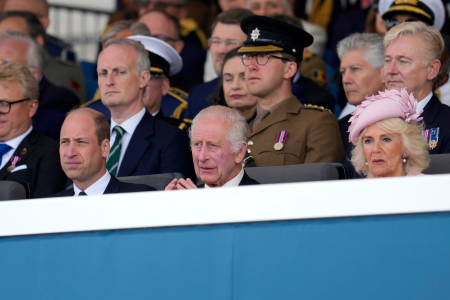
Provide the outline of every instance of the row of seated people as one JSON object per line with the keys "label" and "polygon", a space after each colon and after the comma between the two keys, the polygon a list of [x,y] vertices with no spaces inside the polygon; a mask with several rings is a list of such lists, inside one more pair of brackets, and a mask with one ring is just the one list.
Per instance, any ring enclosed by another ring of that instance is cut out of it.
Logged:
{"label": "row of seated people", "polygon": [[[312,43],[313,37],[300,28],[272,18],[251,16],[243,20],[241,26],[247,37],[243,47],[239,48],[248,92],[258,98],[252,120],[242,117],[247,131],[239,154],[244,157],[234,160],[239,164],[252,158],[256,166],[285,165],[319,162],[339,162],[344,156],[344,149],[336,120],[331,113],[316,107],[302,105],[292,94],[292,78],[297,72],[297,66],[303,55],[303,49]],[[158,81],[160,77],[152,76],[150,65],[153,60],[158,67],[157,59],[152,60],[145,48],[155,42],[153,37],[141,37],[108,40],[98,59],[99,84],[102,102],[110,111],[111,152],[106,165],[112,175],[125,176],[155,174],[175,172],[185,174],[187,182],[193,184],[197,176],[209,186],[215,186],[215,182],[204,179],[208,174],[217,175],[218,170],[213,163],[193,163],[187,134],[148,112],[143,103],[144,89],[149,88],[150,79]],[[66,182],[59,161],[43,144],[52,145],[40,136],[36,137],[43,145],[33,146],[26,144],[33,131],[31,120],[38,106],[36,94],[24,94],[34,89],[22,86],[22,94],[8,95],[8,85],[18,80],[0,80],[5,86],[5,97],[4,106],[8,108],[1,116],[5,121],[6,134],[2,141],[5,146],[1,169],[7,180],[30,182],[34,189],[35,197],[43,197],[63,189]],[[399,90],[406,86],[418,101],[427,97],[432,98],[432,80],[438,73],[440,64],[439,57],[443,47],[442,37],[436,29],[421,22],[411,22],[396,26],[385,37],[388,41],[386,70],[413,70],[413,73],[404,72],[394,75],[389,72],[388,88]],[[404,51],[404,47],[398,47],[406,39],[412,39],[419,44],[426,38],[432,60],[425,64],[422,57],[424,50],[419,47],[409,50],[421,53],[409,58],[414,62],[404,66],[402,57],[388,51]],[[207,157],[205,149],[218,154],[219,159],[223,157],[220,146],[228,124],[223,130],[213,129],[220,136],[219,143],[203,142],[200,138],[198,160]],[[434,147],[447,143],[447,130],[433,127],[427,129],[429,141]],[[161,74],[171,65],[166,59],[159,60],[166,63],[157,68]],[[402,106],[403,117],[409,121],[413,114]],[[411,81],[400,81],[402,74],[411,74]],[[403,150],[401,157],[406,160],[413,154]],[[18,113],[28,122],[15,122]],[[395,173],[374,173],[375,177],[387,176]],[[195,155],[196,143],[191,134],[191,144]],[[28,176],[27,180],[17,180],[21,173]],[[7,69],[17,64],[7,63],[2,68]],[[53,153],[58,152],[58,146],[54,143]],[[22,66],[21,74],[25,74],[28,70]],[[355,168],[356,172],[364,173],[363,169]],[[53,162],[43,161],[43,155]],[[68,165],[76,168],[77,162]],[[36,84],[36,79],[27,77]],[[387,137],[377,142],[384,143]],[[44,168],[55,168],[52,172]],[[160,51],[160,59],[165,57]],[[446,112],[440,108],[439,114]],[[31,159],[33,152],[37,157]]]}

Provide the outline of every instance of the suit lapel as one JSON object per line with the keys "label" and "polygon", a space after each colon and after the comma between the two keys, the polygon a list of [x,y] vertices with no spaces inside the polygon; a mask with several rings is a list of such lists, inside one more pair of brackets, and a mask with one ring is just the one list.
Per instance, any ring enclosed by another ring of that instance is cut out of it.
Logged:
{"label": "suit lapel", "polygon": [[151,143],[146,139],[154,134],[153,126],[154,128],[154,117],[150,115],[146,110],[144,115],[133,134],[129,143],[119,170],[117,177],[125,176],[129,176],[136,167],[144,153]]}
{"label": "suit lapel", "polygon": [[244,174],[243,177],[240,182],[239,185],[240,186],[248,185],[252,185],[253,183],[251,179],[246,173],[244,170]]}
{"label": "suit lapel", "polygon": [[[35,143],[38,138],[38,133],[33,129],[22,141],[19,145],[14,152],[13,156],[19,156],[21,159],[17,166],[26,164],[27,159],[34,150],[33,144]],[[6,176],[11,173],[6,169],[11,165],[11,161],[9,161],[0,171],[0,180],[4,180]]]}
{"label": "suit lapel", "polygon": [[277,107],[273,113],[271,113],[261,122],[256,130],[250,133],[248,137],[250,138],[276,123],[281,122],[288,119],[287,118],[288,113],[297,113],[303,105],[299,102],[295,96],[291,96],[281,103],[279,107]]}
{"label": "suit lapel", "polygon": [[109,182],[104,192],[104,194],[107,194],[118,193],[120,189],[120,184],[121,182],[114,176],[112,174]]}
{"label": "suit lapel", "polygon": [[433,92],[433,96],[424,108],[424,112],[422,114],[423,120],[425,123],[426,128],[430,128],[434,126],[435,119],[439,110],[440,106],[440,101]]}

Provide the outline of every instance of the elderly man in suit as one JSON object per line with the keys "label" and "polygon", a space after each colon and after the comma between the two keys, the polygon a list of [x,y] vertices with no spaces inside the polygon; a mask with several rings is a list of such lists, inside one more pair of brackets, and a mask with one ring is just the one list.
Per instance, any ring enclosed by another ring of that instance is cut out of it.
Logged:
{"label": "elderly man in suit", "polygon": [[107,42],[98,59],[98,80],[102,103],[111,111],[111,153],[108,158],[107,167],[111,174],[121,176],[145,175],[178,172],[189,178],[196,178],[191,158],[189,146],[189,140],[186,133],[158,118],[153,117],[145,108],[143,102],[143,94],[150,78],[150,61],[144,48],[139,42],[126,38],[124,39],[113,39]]}
{"label": "elderly man in suit", "polygon": [[[191,128],[190,134],[192,153],[196,174],[199,179],[204,183],[198,187],[202,188],[225,187],[230,187],[259,184],[258,182],[250,178],[245,172],[242,165],[247,149],[246,137],[247,133],[246,120],[241,114],[232,108],[221,106],[212,106],[202,110],[194,119]],[[166,188],[166,190],[185,189],[193,189],[197,187],[190,179],[174,179]]]}
{"label": "elderly man in suit", "polygon": [[38,84],[27,67],[19,62],[9,62],[0,66],[0,154],[1,158],[0,173],[0,180],[21,181],[30,183],[32,187],[33,198],[40,198],[48,196],[63,189],[67,179],[61,168],[58,157],[58,143],[38,133],[32,126],[32,119],[38,109]]}
{"label": "elderly man in suit", "polygon": [[61,130],[60,149],[59,148],[61,165],[68,178],[73,180],[73,188],[63,191],[52,196],[52,197],[67,196],[92,196],[105,194],[134,192],[155,190],[154,188],[146,185],[140,185],[121,182],[107,171],[106,166],[106,159],[110,150],[109,137],[110,139],[109,123],[105,116],[101,113],[88,108],[80,108],[70,112],[65,120]]}
{"label": "elderly man in suit", "polygon": [[284,22],[271,18],[260,16],[252,16],[245,19],[241,24],[242,30],[247,33],[247,39],[239,50],[245,69],[245,79],[249,93],[258,98],[256,114],[249,125],[248,143],[249,147],[248,152],[254,159],[255,166],[274,166],[321,162],[339,162],[344,156],[344,150],[340,136],[338,124],[333,114],[322,107],[302,105],[292,93],[292,78],[297,72],[297,68],[303,57],[303,49],[313,43],[313,37],[302,29]]}
{"label": "elderly man in suit", "polygon": [[387,32],[383,41],[385,48],[384,81],[388,89],[395,89],[399,91],[406,86],[408,93],[412,93],[418,102],[417,112],[423,111],[422,116],[426,127],[424,133],[424,135],[429,145],[430,154],[450,153],[450,108],[446,105],[442,104],[438,98],[433,92],[433,81],[438,75],[441,65],[440,58],[444,48],[444,41],[439,31],[434,27],[421,22],[405,22],[394,27]]}

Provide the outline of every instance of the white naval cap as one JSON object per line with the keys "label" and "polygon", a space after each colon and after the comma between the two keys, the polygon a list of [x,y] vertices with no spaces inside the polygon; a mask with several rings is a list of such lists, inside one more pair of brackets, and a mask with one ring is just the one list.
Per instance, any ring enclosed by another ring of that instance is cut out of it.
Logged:
{"label": "white naval cap", "polygon": [[433,26],[439,30],[442,30],[445,20],[445,8],[441,0],[380,0],[378,6],[378,10],[383,19],[386,20],[397,14],[409,14],[418,18],[422,19],[426,23]]}
{"label": "white naval cap", "polygon": [[153,37],[140,35],[135,35],[127,37],[128,38],[140,42],[149,53],[149,57],[151,65],[151,72],[159,73],[163,73],[167,76],[171,76],[175,75],[179,73],[183,65],[182,59],[172,46],[165,42],[159,39]]}

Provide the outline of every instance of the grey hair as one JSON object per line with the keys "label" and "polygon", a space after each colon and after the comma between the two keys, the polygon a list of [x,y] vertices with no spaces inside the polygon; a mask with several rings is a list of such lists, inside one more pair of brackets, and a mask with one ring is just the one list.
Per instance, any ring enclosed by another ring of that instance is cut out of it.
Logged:
{"label": "grey hair", "polygon": [[[423,121],[418,123],[413,121],[406,123],[402,118],[387,118],[379,121],[373,124],[386,131],[399,134],[402,146],[402,152],[406,153],[407,157],[407,161],[403,166],[406,174],[413,175],[420,173],[429,166],[429,155],[428,146],[422,135],[422,131],[424,127]],[[352,156],[351,161],[357,172],[371,178],[375,176],[370,172],[369,167],[365,165],[366,159],[363,147],[363,137],[368,127],[366,127],[355,141],[355,147],[352,151]]]}
{"label": "grey hair", "polygon": [[[292,10],[292,6],[290,0],[282,0],[282,1],[284,5],[284,12],[291,12]],[[250,9],[250,4],[251,0],[247,0],[246,3],[246,8]]]}
{"label": "grey hair", "polygon": [[380,70],[384,65],[384,59],[385,49],[383,43],[383,36],[375,33],[355,33],[341,40],[337,45],[337,52],[340,60],[342,61],[343,57],[348,51],[365,49],[365,55],[364,57],[366,62],[371,65],[374,70]]}
{"label": "grey hair", "polygon": [[189,133],[192,148],[193,133],[195,129],[196,124],[199,120],[210,119],[221,122],[226,124],[228,127],[223,129],[227,131],[227,140],[229,141],[232,152],[235,153],[239,151],[242,146],[242,142],[246,143],[247,139],[247,123],[245,117],[241,115],[238,111],[232,108],[218,105],[214,105],[216,106],[211,106],[200,111],[193,120]]}
{"label": "grey hair", "polygon": [[126,47],[130,47],[134,49],[137,55],[136,68],[136,72],[138,76],[143,71],[150,71],[150,61],[147,52],[141,43],[127,38],[114,38],[107,41],[104,47],[103,51],[108,47],[114,45],[124,48]]}
{"label": "grey hair", "polygon": [[0,36],[0,43],[2,43],[6,40],[9,39],[23,41],[27,42],[29,44],[29,48],[26,60],[27,60],[27,67],[31,69],[37,69],[42,72],[44,68],[44,53],[42,47],[34,40],[30,37],[22,33],[16,32],[7,32]]}
{"label": "grey hair", "polygon": [[134,35],[139,35],[150,36],[150,32],[148,28],[145,24],[139,23],[133,23],[127,20],[121,20],[112,24],[108,30],[101,36],[101,42],[102,44],[109,40],[110,39],[114,38],[117,34],[124,30],[128,30]]}

